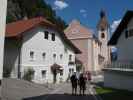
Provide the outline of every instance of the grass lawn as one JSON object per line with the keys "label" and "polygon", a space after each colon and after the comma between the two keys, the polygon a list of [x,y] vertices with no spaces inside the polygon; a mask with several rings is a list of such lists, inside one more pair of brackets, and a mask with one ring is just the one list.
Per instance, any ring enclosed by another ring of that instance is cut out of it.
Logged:
{"label": "grass lawn", "polygon": [[94,88],[96,89],[97,95],[98,93],[100,97],[104,100],[133,100],[133,92],[122,90],[108,88],[98,87]]}

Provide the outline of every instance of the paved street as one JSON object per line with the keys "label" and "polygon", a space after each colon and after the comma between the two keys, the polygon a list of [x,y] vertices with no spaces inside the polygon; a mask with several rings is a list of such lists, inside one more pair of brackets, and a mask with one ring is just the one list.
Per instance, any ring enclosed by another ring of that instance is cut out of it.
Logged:
{"label": "paved street", "polygon": [[89,84],[87,87],[86,94],[85,96],[81,96],[77,95],[78,96],[71,95],[71,84],[69,83],[53,84],[55,85],[51,84],[47,85],[48,84],[41,85],[28,82],[23,80],[11,79],[5,79],[3,80],[2,93],[2,100],[82,100],[80,99],[85,100],[95,100],[93,96],[91,94],[90,96],[91,89]]}
{"label": "paved street", "polygon": [[57,86],[55,90],[48,94],[42,95],[41,96],[33,97],[25,99],[23,100],[95,100],[93,96],[91,95],[90,94],[89,90],[89,86],[87,87],[86,94],[87,95],[83,96],[75,95],[77,96],[71,95],[71,86],[69,82],[69,84],[67,83],[62,83],[64,84],[59,84],[61,85]]}

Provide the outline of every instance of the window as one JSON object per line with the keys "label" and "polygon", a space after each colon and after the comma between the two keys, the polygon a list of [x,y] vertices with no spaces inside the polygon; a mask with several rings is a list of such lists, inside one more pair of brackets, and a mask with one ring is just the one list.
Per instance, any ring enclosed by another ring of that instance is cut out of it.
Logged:
{"label": "window", "polygon": [[56,34],[52,33],[52,41],[55,41],[55,35]]}
{"label": "window", "polygon": [[133,36],[133,29],[129,29],[131,30],[126,30],[125,32],[125,36],[126,38],[131,37]]}
{"label": "window", "polygon": [[69,55],[69,61],[73,60],[72,59],[72,55]]}
{"label": "window", "polygon": [[73,73],[74,71],[73,67],[72,69],[71,67],[69,70],[69,73]]}
{"label": "window", "polygon": [[130,29],[128,33],[129,37],[132,37],[133,35],[133,29]]}
{"label": "window", "polygon": [[106,29],[102,28],[101,27],[101,31],[104,31]]}
{"label": "window", "polygon": [[69,73],[71,73],[71,67],[69,70]]}
{"label": "window", "polygon": [[62,53],[61,55],[60,53],[60,59],[64,58],[63,57]]}
{"label": "window", "polygon": [[105,38],[105,34],[103,32],[101,35],[101,38]]}
{"label": "window", "polygon": [[125,33],[125,37],[128,38],[128,30],[126,30]]}
{"label": "window", "polygon": [[47,39],[48,39],[49,32],[47,31],[45,31],[45,33],[44,38]]}
{"label": "window", "polygon": [[32,51],[30,51],[30,57],[33,61],[34,57],[34,52]]}
{"label": "window", "polygon": [[46,78],[46,70],[42,70],[42,78]]}
{"label": "window", "polygon": [[74,70],[72,67],[72,72],[73,74]]}
{"label": "window", "polygon": [[43,53],[42,55],[43,61],[45,59],[46,53]]}
{"label": "window", "polygon": [[53,58],[56,59],[56,54],[53,54]]}
{"label": "window", "polygon": [[60,70],[60,76],[63,76],[63,70]]}

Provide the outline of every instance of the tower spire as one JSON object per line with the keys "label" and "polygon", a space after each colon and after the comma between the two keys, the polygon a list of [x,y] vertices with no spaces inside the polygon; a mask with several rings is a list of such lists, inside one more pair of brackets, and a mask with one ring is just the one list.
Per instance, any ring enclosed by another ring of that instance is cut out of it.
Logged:
{"label": "tower spire", "polygon": [[100,30],[107,29],[109,26],[106,16],[105,10],[102,9],[100,13],[100,19],[97,25],[97,29]]}
{"label": "tower spire", "polygon": [[105,17],[106,15],[104,10],[101,10],[100,15],[101,18]]}
{"label": "tower spire", "polygon": [[97,25],[98,39],[100,40],[101,44],[102,44],[100,48],[101,50],[100,54],[102,54],[100,55],[104,57],[104,61],[101,63],[107,62],[105,61],[109,61],[110,57],[110,55],[109,57],[110,53],[109,49],[110,49],[107,44],[108,43],[109,33],[109,23],[108,23],[106,15],[105,10],[101,10],[100,14],[98,15],[100,15],[100,19]]}

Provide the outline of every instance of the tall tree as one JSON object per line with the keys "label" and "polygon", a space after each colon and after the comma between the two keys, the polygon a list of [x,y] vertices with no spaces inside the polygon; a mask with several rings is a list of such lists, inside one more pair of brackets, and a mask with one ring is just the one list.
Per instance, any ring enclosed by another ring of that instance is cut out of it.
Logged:
{"label": "tall tree", "polygon": [[45,17],[45,18],[53,23],[59,25],[57,26],[61,28],[59,29],[64,29],[66,26],[66,24],[63,19],[59,18],[61,17],[56,16],[56,12],[53,10],[51,6],[47,4],[44,0],[8,0],[8,4],[7,17],[7,23],[22,19],[25,17],[30,18],[36,17],[37,16],[41,16]]}

